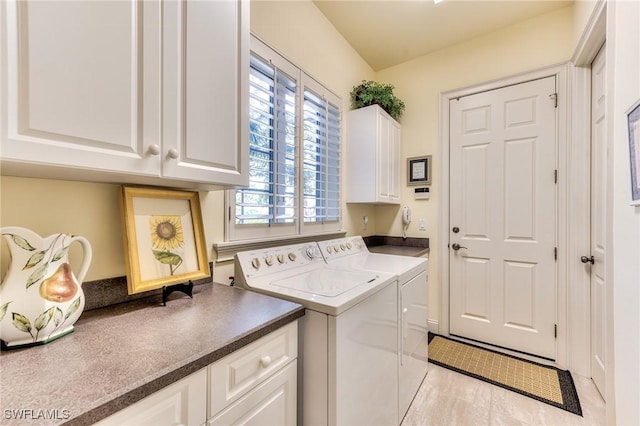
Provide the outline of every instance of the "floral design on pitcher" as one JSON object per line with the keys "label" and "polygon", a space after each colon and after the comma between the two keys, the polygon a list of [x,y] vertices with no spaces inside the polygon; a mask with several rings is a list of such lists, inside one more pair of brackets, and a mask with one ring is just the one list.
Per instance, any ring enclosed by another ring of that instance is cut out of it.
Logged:
{"label": "floral design on pitcher", "polygon": [[0,321],[2,321],[7,311],[8,305],[13,302],[9,301],[11,302],[4,303],[1,307],[0,305]]}
{"label": "floral design on pitcher", "polygon": [[29,277],[26,282],[26,289],[39,282],[44,279],[49,265],[54,262],[58,261],[66,256],[69,249],[69,244],[65,245],[63,240],[63,247],[54,253],[48,253],[56,243],[59,238],[64,238],[69,236],[60,233],[53,241],[47,249],[37,251],[26,239],[19,235],[7,233],[1,235],[9,235],[14,243],[19,247],[28,251],[36,251],[27,261],[21,270],[36,268]]}
{"label": "floral design on pitcher", "polygon": [[[62,233],[52,234],[44,238],[29,229],[13,226],[0,228],[0,234],[5,240],[10,253],[9,267],[0,285],[0,338],[3,349],[8,349],[47,343],[73,331],[73,325],[79,318],[84,308],[85,298],[81,285],[90,264],[92,255],[91,246],[86,238]],[[76,242],[80,243],[83,253],[78,279],[74,274],[68,259],[71,245]]]}
{"label": "floral design on pitcher", "polygon": [[[70,237],[64,234],[58,234],[46,250],[38,250],[26,239],[19,235],[8,233],[1,234],[9,236],[16,246],[27,251],[34,252],[28,259],[22,268],[23,271],[33,269],[25,284],[25,290],[40,282],[39,294],[42,298],[54,302],[61,303],[71,300],[76,294],[78,290],[78,285],[72,273],[68,263],[62,263],[54,274],[49,277],[45,278],[49,265],[62,259],[68,254],[69,244],[65,244],[64,238]],[[15,328],[31,335],[35,343],[38,339],[40,331],[47,327],[53,319],[54,329],[49,333],[49,337],[63,326],[70,316],[78,310],[82,299],[78,297],[69,307],[64,315],[58,306],[49,308],[38,316],[33,323],[24,315],[17,312],[12,312],[12,322]],[[0,321],[5,317],[10,301],[0,306]],[[61,248],[54,252],[50,252],[60,238],[63,238]]]}
{"label": "floral design on pitcher", "polygon": [[19,313],[12,312],[13,321],[13,325],[19,330],[30,334],[34,342],[38,341],[40,331],[47,327],[52,320],[55,326],[53,330],[49,333],[48,338],[61,328],[62,328],[71,315],[76,312],[80,305],[81,301],[79,296],[68,308],[65,315],[60,308],[55,306],[48,309],[37,317],[33,323],[25,316]]}
{"label": "floral design on pitcher", "polygon": [[162,264],[169,265],[170,271],[170,275],[173,276],[175,272],[183,262],[183,258],[175,251],[182,249],[184,245],[184,237],[183,228],[180,216],[170,215],[161,215],[159,216],[150,216],[149,221],[153,256]]}

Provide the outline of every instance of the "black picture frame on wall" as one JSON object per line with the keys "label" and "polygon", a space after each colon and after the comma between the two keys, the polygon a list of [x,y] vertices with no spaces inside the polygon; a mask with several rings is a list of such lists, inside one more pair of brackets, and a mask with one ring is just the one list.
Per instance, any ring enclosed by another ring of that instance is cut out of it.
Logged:
{"label": "black picture frame on wall", "polygon": [[407,159],[407,166],[408,176],[407,185],[431,185],[431,155],[426,156],[412,157]]}
{"label": "black picture frame on wall", "polygon": [[629,150],[630,148],[630,163],[631,185],[631,205],[638,206],[640,205],[640,99],[627,111]]}

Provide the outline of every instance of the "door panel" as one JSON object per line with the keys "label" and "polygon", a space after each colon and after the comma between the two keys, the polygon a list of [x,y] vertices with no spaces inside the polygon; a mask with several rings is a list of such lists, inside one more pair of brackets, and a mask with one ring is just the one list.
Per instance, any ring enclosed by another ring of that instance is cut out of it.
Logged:
{"label": "door panel", "polygon": [[450,233],[449,238],[452,249],[450,259],[450,333],[464,337],[553,359],[556,353],[554,330],[556,319],[556,267],[554,253],[556,242],[556,184],[554,180],[557,152],[555,103],[552,96],[555,92],[555,76],[450,100],[450,227],[460,227],[460,233]]}
{"label": "door panel", "polygon": [[592,377],[602,396],[605,397],[605,305],[605,283],[606,209],[606,172],[607,156],[606,123],[606,81],[605,48],[603,47],[592,63],[592,107],[591,176],[591,254],[594,258],[594,263],[591,267],[591,363]]}

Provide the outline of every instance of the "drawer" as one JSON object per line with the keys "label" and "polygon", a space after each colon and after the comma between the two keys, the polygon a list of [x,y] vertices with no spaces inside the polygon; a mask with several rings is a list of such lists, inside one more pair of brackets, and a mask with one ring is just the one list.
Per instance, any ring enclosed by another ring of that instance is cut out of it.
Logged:
{"label": "drawer", "polygon": [[268,378],[256,388],[252,390],[208,421],[208,426],[247,425],[276,426],[296,426],[297,404],[297,364],[295,360],[272,376]]}
{"label": "drawer", "polygon": [[240,398],[251,389],[265,380],[287,364],[297,358],[297,320],[279,329],[240,349],[215,362],[208,367],[209,373],[210,398],[209,417],[214,416],[226,407]]}

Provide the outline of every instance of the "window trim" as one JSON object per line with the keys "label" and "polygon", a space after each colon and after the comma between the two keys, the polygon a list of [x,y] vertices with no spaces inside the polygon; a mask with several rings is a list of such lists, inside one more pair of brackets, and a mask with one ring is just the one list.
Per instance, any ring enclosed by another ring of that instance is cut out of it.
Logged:
{"label": "window trim", "polygon": [[[342,173],[342,153],[339,159],[340,176],[338,210],[338,220],[329,222],[304,222],[303,213],[304,200],[303,181],[303,143],[304,131],[303,114],[298,113],[296,120],[296,188],[297,192],[296,201],[296,218],[293,223],[251,224],[238,225],[234,224],[235,199],[236,189],[225,190],[225,242],[217,245],[224,252],[224,247],[247,246],[253,247],[257,244],[277,242],[306,240],[313,235],[322,238],[323,234],[332,237],[343,235],[342,228],[342,209],[343,198],[341,181]],[[264,61],[272,64],[296,80],[296,110],[301,113],[303,107],[305,87],[332,104],[339,109],[341,123],[343,115],[343,103],[341,98],[328,88],[285,57],[252,34],[251,39],[251,53],[257,56]],[[343,152],[343,132],[341,124],[339,137],[341,145],[340,152]]]}

